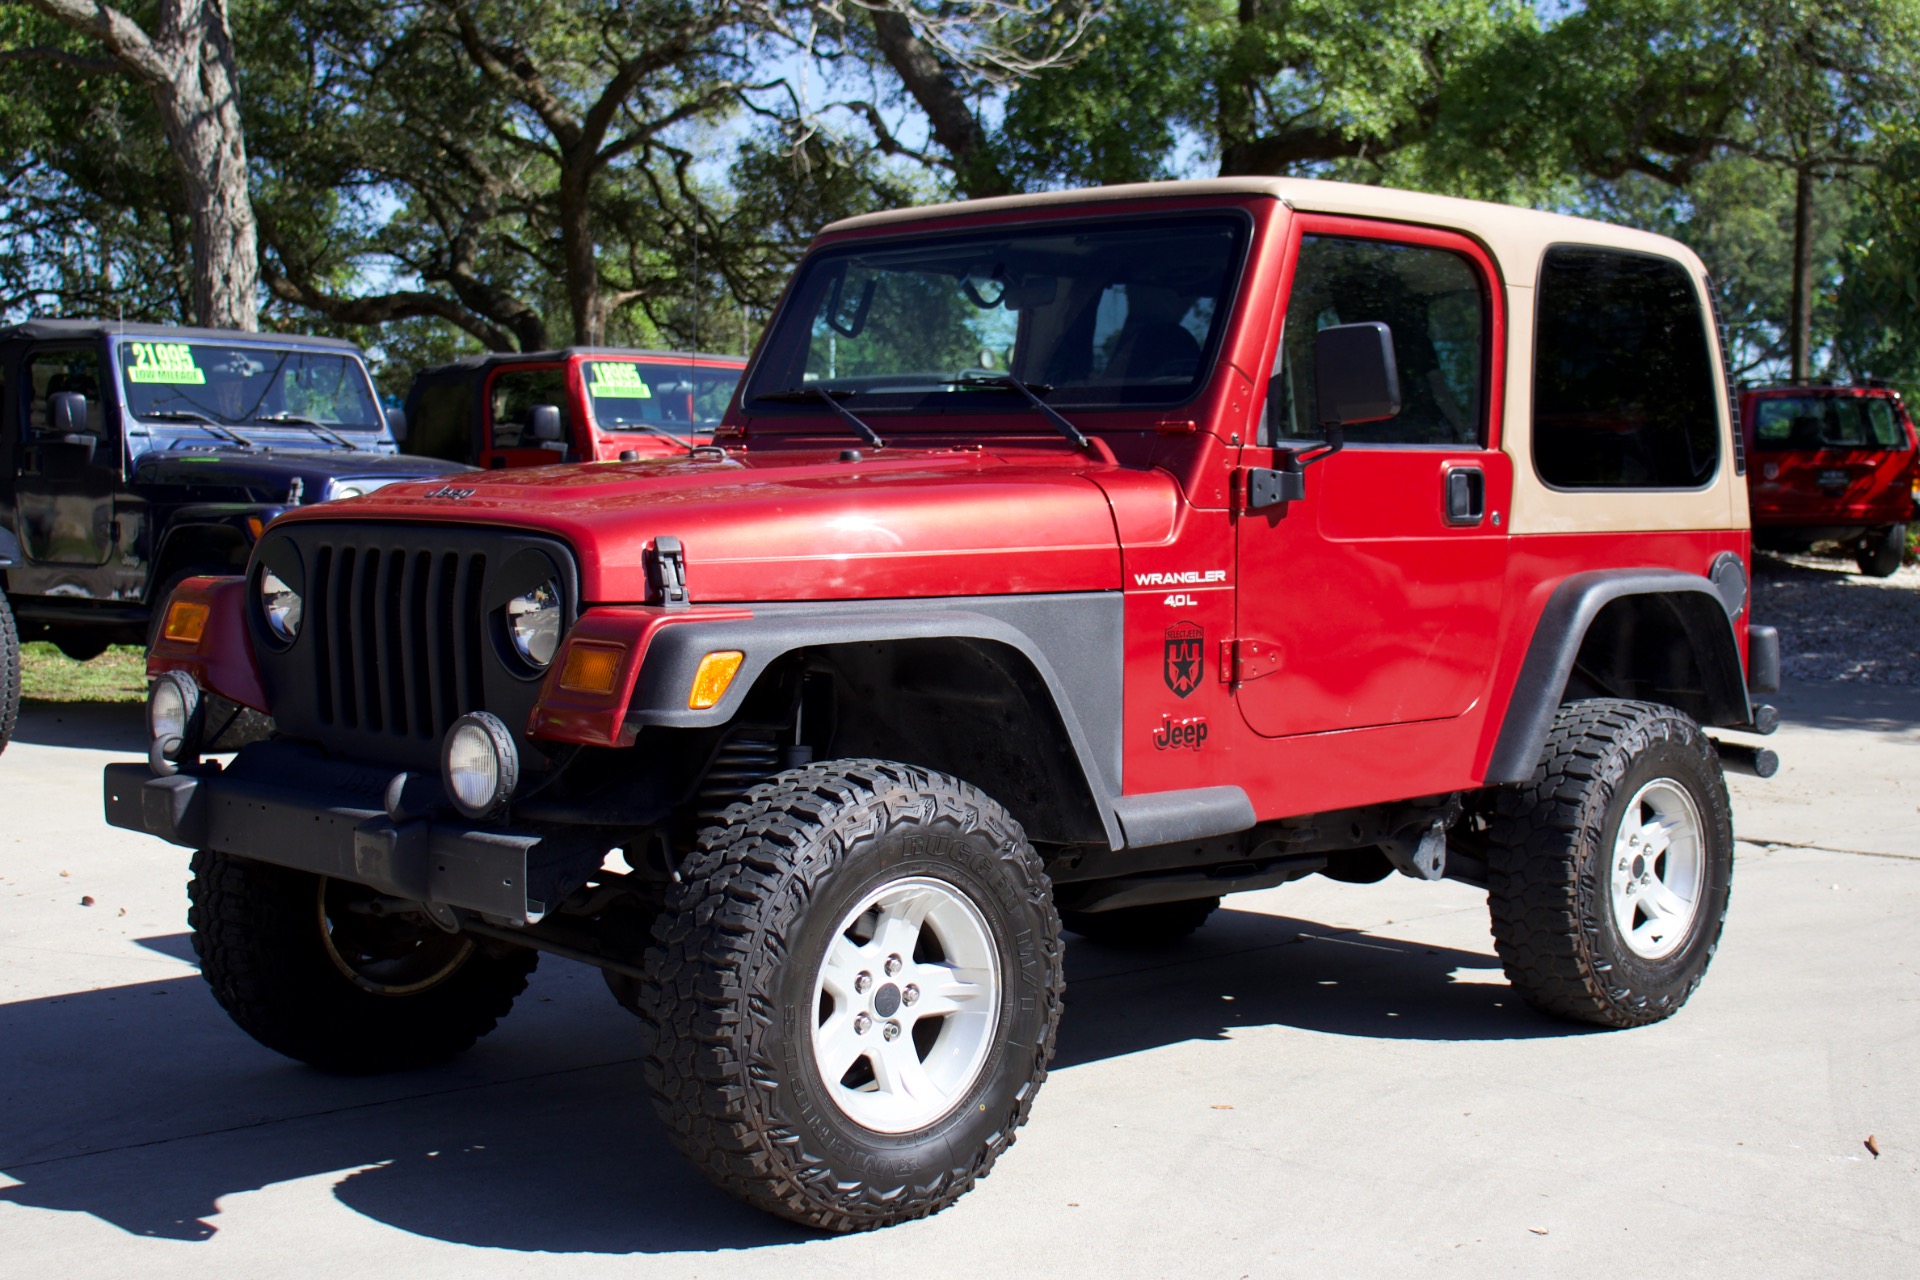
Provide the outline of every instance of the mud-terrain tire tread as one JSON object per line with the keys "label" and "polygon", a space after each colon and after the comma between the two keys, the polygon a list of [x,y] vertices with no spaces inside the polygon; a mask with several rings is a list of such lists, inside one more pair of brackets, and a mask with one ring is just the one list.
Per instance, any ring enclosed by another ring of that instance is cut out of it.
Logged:
{"label": "mud-terrain tire tread", "polygon": [[22,650],[18,632],[12,612],[4,591],[0,591],[0,753],[4,751],[10,741],[17,722],[21,690]]}
{"label": "mud-terrain tire tread", "polygon": [[1883,530],[1873,530],[1868,533],[1854,556],[1859,569],[1863,575],[1884,578],[1893,576],[1903,563],[1907,545],[1907,525],[1899,524]]}
{"label": "mud-terrain tire tread", "polygon": [[[1714,744],[1690,717],[1663,705],[1620,699],[1590,699],[1562,706],[1529,782],[1497,791],[1484,840],[1492,932],[1507,978],[1530,1005],[1550,1014],[1618,1029],[1649,1024],[1674,1014],[1696,990],[1718,945],[1730,888],[1732,839],[1730,805]],[[1716,841],[1725,861],[1716,901],[1703,903],[1695,928],[1705,930],[1704,947],[1692,940],[1681,951],[1693,965],[1680,990],[1653,996],[1608,982],[1607,962],[1596,954],[1603,913],[1611,912],[1606,850],[1598,848],[1616,791],[1636,751],[1666,741],[1695,756],[1713,782],[1699,801],[1711,875]]]}
{"label": "mud-terrain tire tread", "polygon": [[1220,897],[1151,904],[1102,912],[1061,912],[1062,923],[1066,929],[1100,945],[1119,948],[1150,949],[1170,946],[1191,935],[1205,924],[1221,903]]}
{"label": "mud-terrain tire tread", "polygon": [[367,1074],[415,1068],[453,1057],[493,1029],[525,988],[539,957],[533,949],[476,947],[461,968],[428,990],[401,996],[379,996],[354,986],[326,958],[316,915],[317,875],[202,849],[193,855],[189,918],[192,941],[204,976],[221,1005],[240,1027],[266,1047],[331,1073]]}
{"label": "mud-terrain tire tread", "polygon": [[[676,1147],[715,1184],[757,1207],[789,1220],[831,1231],[858,1231],[923,1217],[950,1205],[987,1174],[1025,1121],[1052,1056],[1063,994],[1059,925],[1045,871],[1019,825],[1001,806],[967,783],[921,768],[881,760],[843,759],[793,769],[757,786],[702,831],[656,926],[639,1010],[651,1040],[645,1071],[658,1113]],[[835,1182],[824,1158],[808,1149],[809,1135],[771,1113],[775,1066],[759,1049],[757,1033],[777,1018],[768,995],[786,958],[783,943],[795,932],[820,880],[834,866],[834,854],[901,821],[945,821],[985,835],[1043,925],[1037,942],[1049,978],[1041,993],[1034,1068],[980,1149],[954,1152],[954,1163],[929,1180],[908,1185]],[[743,986],[758,1016],[741,1019],[735,1009]]]}

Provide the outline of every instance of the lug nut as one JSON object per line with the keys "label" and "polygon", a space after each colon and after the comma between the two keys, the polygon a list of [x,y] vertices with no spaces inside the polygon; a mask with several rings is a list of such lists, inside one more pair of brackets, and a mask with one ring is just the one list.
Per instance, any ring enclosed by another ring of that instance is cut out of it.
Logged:
{"label": "lug nut", "polygon": [[895,954],[889,956],[885,962],[884,968],[887,976],[894,976],[900,971],[903,962],[899,955]]}
{"label": "lug nut", "polygon": [[903,1003],[910,1006],[916,1003],[920,997],[920,989],[915,984],[907,984],[903,990],[902,995]]}
{"label": "lug nut", "polygon": [[888,1021],[883,1028],[883,1035],[884,1039],[891,1041],[897,1038],[901,1033],[901,1029],[900,1024],[896,1021]]}
{"label": "lug nut", "polygon": [[865,1034],[871,1027],[872,1021],[868,1014],[863,1012],[856,1015],[853,1022],[854,1029],[857,1034]]}
{"label": "lug nut", "polygon": [[854,979],[854,988],[857,993],[864,993],[871,987],[873,979],[869,973],[862,972]]}

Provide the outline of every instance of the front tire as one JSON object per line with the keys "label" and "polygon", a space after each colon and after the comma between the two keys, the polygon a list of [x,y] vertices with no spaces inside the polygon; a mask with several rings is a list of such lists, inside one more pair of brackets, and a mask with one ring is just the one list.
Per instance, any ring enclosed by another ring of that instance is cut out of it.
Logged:
{"label": "front tire", "polygon": [[1732,874],[1732,831],[1728,796],[1715,748],[1693,720],[1674,709],[1642,702],[1598,698],[1567,704],[1558,713],[1539,766],[1527,784],[1497,792],[1485,838],[1492,931],[1507,976],[1526,1001],[1545,1012],[1610,1027],[1630,1027],[1658,1021],[1680,1009],[1701,981],[1722,933]]}
{"label": "front tire", "polygon": [[1904,559],[1907,545],[1907,525],[1899,524],[1884,529],[1872,530],[1866,535],[1856,553],[1856,562],[1862,574],[1882,578],[1890,577],[1898,571]]}
{"label": "front tire", "polygon": [[793,769],[758,786],[702,834],[655,932],[641,1006],[654,1036],[646,1071],[657,1109],[677,1146],[716,1184],[759,1208],[800,1223],[839,1232],[871,1228],[929,1215],[953,1202],[988,1171],[1025,1120],[1052,1054],[1063,986],[1059,926],[1043,869],[1017,821],[968,784],[927,770],[880,761],[850,760]]}
{"label": "front tire", "polygon": [[524,948],[498,948],[400,916],[370,914],[376,894],[349,883],[203,849],[194,855],[189,920],[203,975],[234,1022],[264,1046],[332,1073],[365,1074],[413,1068],[442,1060],[467,1049],[506,1015],[536,965],[538,953]]}
{"label": "front tire", "polygon": [[16,624],[4,591],[0,591],[0,752],[4,751],[10,740],[16,724],[21,692],[21,647]]}

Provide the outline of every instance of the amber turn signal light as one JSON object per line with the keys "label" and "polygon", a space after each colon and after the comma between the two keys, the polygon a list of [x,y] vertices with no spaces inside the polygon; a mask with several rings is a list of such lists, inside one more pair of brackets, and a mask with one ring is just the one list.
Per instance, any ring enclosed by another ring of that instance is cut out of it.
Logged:
{"label": "amber turn signal light", "polygon": [[570,645],[558,684],[563,690],[600,695],[610,694],[613,690],[625,651],[624,646],[581,642]]}
{"label": "amber turn signal light", "polygon": [[195,600],[175,600],[170,602],[162,631],[165,640],[192,645],[197,645],[202,638],[210,613],[207,603]]}
{"label": "amber turn signal light", "polygon": [[704,656],[695,674],[688,701],[689,710],[709,710],[721,701],[743,662],[744,654],[740,651],[716,651]]}

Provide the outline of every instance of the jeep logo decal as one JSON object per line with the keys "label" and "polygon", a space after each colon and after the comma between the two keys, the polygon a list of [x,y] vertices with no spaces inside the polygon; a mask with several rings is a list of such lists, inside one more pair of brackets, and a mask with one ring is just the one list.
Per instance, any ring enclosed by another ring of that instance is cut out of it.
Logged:
{"label": "jeep logo decal", "polygon": [[1166,628],[1163,667],[1164,678],[1169,690],[1184,699],[1200,685],[1204,671],[1204,628],[1191,622],[1180,622]]}
{"label": "jeep logo decal", "polygon": [[433,499],[462,500],[472,497],[476,491],[472,489],[443,486],[423,494],[422,498]]}

